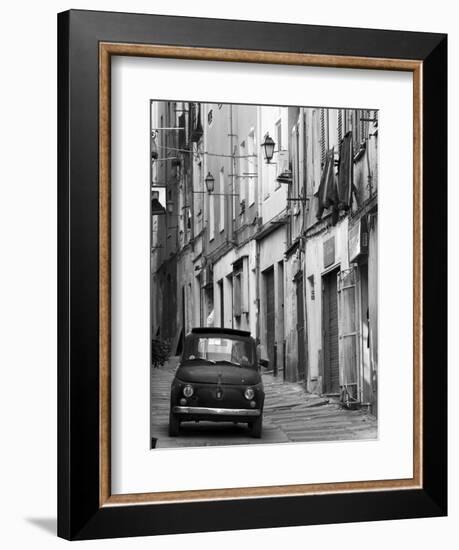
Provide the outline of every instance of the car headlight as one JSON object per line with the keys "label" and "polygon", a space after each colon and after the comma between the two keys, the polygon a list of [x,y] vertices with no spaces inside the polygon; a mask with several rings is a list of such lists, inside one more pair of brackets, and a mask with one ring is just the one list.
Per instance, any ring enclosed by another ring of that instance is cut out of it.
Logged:
{"label": "car headlight", "polygon": [[194,390],[192,386],[190,385],[186,385],[183,390],[183,395],[188,398],[192,396],[194,392]]}
{"label": "car headlight", "polygon": [[254,388],[247,388],[244,393],[245,398],[248,400],[254,399],[253,398],[255,394],[255,393],[253,389]]}

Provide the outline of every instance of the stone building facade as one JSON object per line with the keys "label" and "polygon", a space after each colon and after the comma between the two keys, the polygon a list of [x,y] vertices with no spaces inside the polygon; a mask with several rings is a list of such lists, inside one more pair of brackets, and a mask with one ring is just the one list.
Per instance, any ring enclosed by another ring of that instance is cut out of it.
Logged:
{"label": "stone building facade", "polygon": [[[359,110],[195,103],[164,101],[151,103],[152,137],[152,191],[163,206],[160,215],[152,215],[151,289],[152,301],[152,337],[170,340],[174,354],[180,352],[183,336],[194,326],[210,325],[248,330],[259,341],[261,353],[275,373],[290,381],[303,381],[308,391],[334,396],[350,406],[365,406],[377,414],[377,295],[377,264],[378,112],[373,110]],[[264,155],[267,135],[274,141],[274,154],[269,163]]]}

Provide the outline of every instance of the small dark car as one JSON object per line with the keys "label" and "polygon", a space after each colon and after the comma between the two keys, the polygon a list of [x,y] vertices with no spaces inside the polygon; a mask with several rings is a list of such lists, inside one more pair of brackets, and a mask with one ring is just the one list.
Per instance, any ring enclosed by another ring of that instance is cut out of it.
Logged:
{"label": "small dark car", "polygon": [[181,422],[190,421],[205,421],[247,423],[254,438],[261,438],[264,397],[264,392],[258,360],[256,343],[247,331],[208,327],[195,328],[185,337],[182,357],[171,386],[169,429],[170,436],[178,435]]}

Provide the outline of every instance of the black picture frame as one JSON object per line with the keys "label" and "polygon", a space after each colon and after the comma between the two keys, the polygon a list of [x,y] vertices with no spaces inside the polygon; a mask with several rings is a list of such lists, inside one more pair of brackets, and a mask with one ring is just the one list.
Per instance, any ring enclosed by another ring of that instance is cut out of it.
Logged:
{"label": "black picture frame", "polygon": [[[447,36],[440,34],[315,26],[72,10],[58,14],[58,536],[72,540],[346,522],[442,516],[447,514],[447,296],[446,292],[447,244]],[[422,312],[422,487],[414,489],[381,490],[328,494],[130,505],[100,506],[100,461],[99,296],[99,46],[103,42],[265,51],[422,61],[422,144]]]}

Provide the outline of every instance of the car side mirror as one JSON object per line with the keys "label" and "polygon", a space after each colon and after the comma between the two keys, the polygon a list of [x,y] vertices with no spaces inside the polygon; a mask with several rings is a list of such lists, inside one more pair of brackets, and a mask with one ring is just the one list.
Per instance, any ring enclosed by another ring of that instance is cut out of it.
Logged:
{"label": "car side mirror", "polygon": [[259,343],[256,347],[256,362],[257,370],[261,370],[262,365],[261,360],[262,362],[262,348],[260,344]]}

